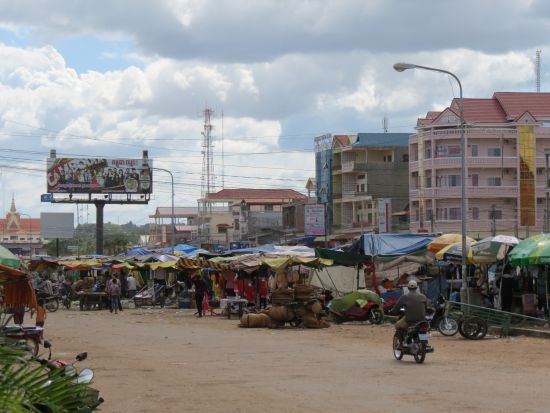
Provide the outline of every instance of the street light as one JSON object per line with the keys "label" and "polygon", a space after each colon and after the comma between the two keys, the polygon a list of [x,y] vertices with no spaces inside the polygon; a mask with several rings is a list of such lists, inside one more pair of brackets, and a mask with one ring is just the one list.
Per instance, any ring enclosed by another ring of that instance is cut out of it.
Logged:
{"label": "street light", "polygon": [[172,254],[174,254],[175,242],[175,232],[174,211],[174,180],[172,172],[166,169],[160,168],[152,168],[153,170],[157,170],[166,172],[170,174],[171,180],[171,195],[172,193],[171,200],[171,224],[172,230],[171,234]]}
{"label": "street light", "polygon": [[28,234],[27,239],[29,243],[29,259],[33,258],[32,257],[32,218],[29,214],[23,213],[19,213],[20,216],[27,216],[29,219],[29,223]]}
{"label": "street light", "polygon": [[466,221],[467,206],[466,191],[465,154],[465,141],[464,130],[465,124],[464,119],[463,96],[463,92],[461,83],[457,76],[451,72],[441,69],[401,62],[402,63],[395,63],[393,66],[396,71],[401,72],[410,69],[421,69],[443,73],[452,76],[457,82],[459,87],[460,99],[459,105],[460,121],[461,156],[461,225],[462,247],[462,277],[465,282],[466,298],[466,302],[469,303],[469,295],[467,275],[467,263],[468,249],[466,239],[467,234]]}

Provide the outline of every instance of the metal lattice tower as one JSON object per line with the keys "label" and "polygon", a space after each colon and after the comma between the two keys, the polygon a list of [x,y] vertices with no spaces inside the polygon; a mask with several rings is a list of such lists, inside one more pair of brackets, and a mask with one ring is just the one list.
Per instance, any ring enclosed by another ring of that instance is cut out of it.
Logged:
{"label": "metal lattice tower", "polygon": [[541,65],[541,50],[537,50],[536,53],[535,69],[536,79],[536,91],[540,93],[541,81],[541,71],[540,73]]}
{"label": "metal lattice tower", "polygon": [[201,198],[205,201],[207,194],[215,191],[215,181],[214,168],[213,155],[212,132],[213,127],[211,123],[211,119],[213,114],[213,109],[207,108],[203,111],[204,115],[204,123],[203,130],[201,133],[203,137],[202,142],[202,153],[203,157],[201,181]]}

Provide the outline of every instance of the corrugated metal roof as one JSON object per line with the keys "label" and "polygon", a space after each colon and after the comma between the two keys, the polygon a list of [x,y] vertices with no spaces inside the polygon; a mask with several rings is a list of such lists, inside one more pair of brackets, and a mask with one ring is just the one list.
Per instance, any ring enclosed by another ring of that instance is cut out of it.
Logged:
{"label": "corrugated metal roof", "polygon": [[408,145],[409,133],[359,133],[357,142],[352,145],[352,147],[379,148],[388,147],[407,147]]}

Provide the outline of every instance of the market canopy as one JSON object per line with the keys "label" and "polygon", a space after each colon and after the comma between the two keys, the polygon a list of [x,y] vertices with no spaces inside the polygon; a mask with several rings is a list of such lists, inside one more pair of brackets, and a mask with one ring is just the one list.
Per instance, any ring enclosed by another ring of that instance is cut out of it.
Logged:
{"label": "market canopy", "polygon": [[21,263],[20,259],[11,252],[11,251],[4,247],[0,245],[0,265],[17,269],[21,267]]}
{"label": "market canopy", "polygon": [[180,258],[177,262],[177,266],[181,268],[192,269],[208,268],[212,268],[224,270],[233,268],[233,267],[229,264],[219,262],[215,262],[199,258],[192,259],[190,258]]}
{"label": "market canopy", "polygon": [[[450,261],[461,261],[463,256],[462,249],[462,242],[456,242],[456,243],[449,245],[444,248],[440,250],[435,254],[435,258],[441,261],[445,260]],[[473,256],[471,246],[474,245],[475,241],[473,242],[467,242],[468,254],[467,262],[472,264]]]}
{"label": "market canopy", "polygon": [[361,253],[367,256],[374,257],[390,257],[421,253],[425,251],[428,244],[434,240],[434,237],[424,235],[412,234],[363,234],[359,240],[353,243],[349,252]]}
{"label": "market canopy", "polygon": [[543,264],[550,264],[550,235],[546,234],[539,234],[519,242],[508,255],[510,263],[515,266],[521,266]]}
{"label": "market canopy", "polygon": [[[460,243],[462,242],[462,234],[448,233],[450,234],[444,234],[434,239],[428,244],[427,248],[430,252],[437,253],[442,249],[453,244]],[[475,242],[474,238],[466,237],[466,241],[471,243]]]}
{"label": "market canopy", "polygon": [[350,253],[337,250],[328,249],[322,248],[316,248],[315,251],[316,256],[322,259],[327,259],[332,260],[334,265],[347,266],[354,266],[365,263],[365,262],[370,260],[370,258],[364,255],[356,253]]}

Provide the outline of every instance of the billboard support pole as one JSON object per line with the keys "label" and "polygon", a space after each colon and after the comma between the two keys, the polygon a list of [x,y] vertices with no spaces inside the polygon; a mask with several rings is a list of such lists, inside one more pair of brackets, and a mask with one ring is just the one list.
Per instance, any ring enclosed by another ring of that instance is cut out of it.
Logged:
{"label": "billboard support pole", "polygon": [[95,201],[96,211],[96,254],[101,255],[103,254],[103,227],[104,211],[105,201]]}

